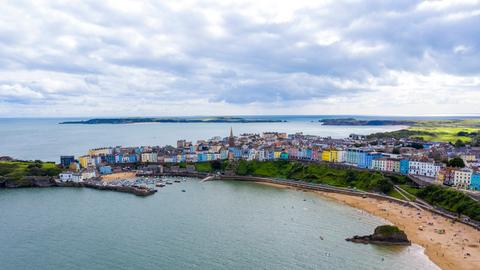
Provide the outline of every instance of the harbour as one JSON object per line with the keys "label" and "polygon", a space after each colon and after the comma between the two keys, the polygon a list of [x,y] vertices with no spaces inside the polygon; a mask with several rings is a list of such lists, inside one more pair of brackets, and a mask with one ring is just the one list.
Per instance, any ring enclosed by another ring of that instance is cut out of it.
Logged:
{"label": "harbour", "polygon": [[[357,234],[368,233],[385,221],[350,207],[320,197],[311,193],[265,186],[250,182],[230,181],[208,181],[200,184],[200,178],[183,178],[165,177],[172,185],[161,189],[156,195],[142,198],[128,194],[83,188],[0,189],[0,202],[3,206],[0,230],[15,232],[14,234],[0,234],[0,257],[3,269],[112,269],[150,269],[154,268],[171,269],[263,269],[329,269],[333,268],[350,269],[382,269],[387,266],[402,270],[413,269],[434,270],[438,269],[423,253],[423,249],[416,245],[403,248],[388,248],[350,244],[344,238]],[[175,178],[182,181],[175,184]],[[81,236],[83,241],[75,241]],[[13,260],[20,257],[25,260]]]}

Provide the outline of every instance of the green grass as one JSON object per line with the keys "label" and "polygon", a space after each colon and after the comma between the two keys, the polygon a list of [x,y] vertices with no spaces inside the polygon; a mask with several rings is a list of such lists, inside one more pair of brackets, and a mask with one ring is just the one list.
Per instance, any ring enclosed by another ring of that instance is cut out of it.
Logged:
{"label": "green grass", "polygon": [[398,186],[402,187],[401,188],[410,194],[414,196],[416,196],[420,190],[419,188],[410,186],[411,185],[405,184],[403,184]]}
{"label": "green grass", "polygon": [[458,140],[465,142],[470,142],[472,138],[467,136],[458,136],[457,134],[462,131],[470,133],[473,132],[478,132],[479,128],[455,127],[436,127],[422,126],[416,127],[418,126],[413,126],[408,129],[414,131],[419,131],[431,133],[433,135],[416,135],[413,137],[419,137],[426,141],[431,141],[450,142],[454,143]]}
{"label": "green grass", "polygon": [[424,188],[417,192],[418,197],[428,202],[433,205],[440,207],[447,210],[458,214],[465,215],[475,220],[480,221],[480,202],[474,200],[462,192],[456,190],[435,185],[430,185]]}
{"label": "green grass", "polygon": [[403,200],[405,200],[404,196],[401,195],[397,190],[393,189],[391,191],[386,194],[388,195],[395,198]]}
{"label": "green grass", "polygon": [[5,161],[0,163],[0,176],[4,178],[17,181],[21,180],[24,176],[54,176],[60,174],[61,170],[55,163],[34,161]]}
{"label": "green grass", "polygon": [[387,138],[385,137],[401,139],[402,138],[420,138],[426,141],[449,142],[454,143],[458,140],[465,142],[470,142],[474,138],[478,138],[478,135],[461,136],[457,134],[460,132],[473,133],[480,133],[480,119],[468,119],[466,120],[443,120],[415,121],[416,123],[406,129],[391,132],[379,133],[369,135],[369,138]]}
{"label": "green grass", "polygon": [[386,235],[386,236],[401,232],[401,231],[398,227],[390,225],[381,225],[383,226],[379,226],[375,229],[375,233],[378,234]]}
{"label": "green grass", "polygon": [[236,164],[235,169],[236,174],[241,175],[248,175],[268,177],[293,179],[294,180],[301,180],[309,182],[325,184],[338,187],[346,187],[355,188],[360,190],[377,191],[387,193],[391,191],[393,187],[389,178],[378,172],[363,171],[359,170],[335,168],[322,164],[303,164],[298,162],[280,161],[268,161],[264,162],[254,161],[247,161],[241,160]]}
{"label": "green grass", "polygon": [[212,172],[212,168],[211,163],[207,162],[202,162],[200,163],[195,163],[195,167],[196,171],[201,172]]}

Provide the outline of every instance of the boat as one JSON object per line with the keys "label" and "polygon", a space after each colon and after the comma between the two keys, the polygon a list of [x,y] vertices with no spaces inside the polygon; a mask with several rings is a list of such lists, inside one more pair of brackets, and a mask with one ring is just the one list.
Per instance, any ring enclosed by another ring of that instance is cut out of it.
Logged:
{"label": "boat", "polygon": [[176,183],[180,183],[181,181],[177,179],[173,181]]}
{"label": "boat", "polygon": [[163,183],[156,183],[156,187],[163,187],[166,185]]}
{"label": "boat", "polygon": [[174,183],[167,181],[166,184],[170,185]]}

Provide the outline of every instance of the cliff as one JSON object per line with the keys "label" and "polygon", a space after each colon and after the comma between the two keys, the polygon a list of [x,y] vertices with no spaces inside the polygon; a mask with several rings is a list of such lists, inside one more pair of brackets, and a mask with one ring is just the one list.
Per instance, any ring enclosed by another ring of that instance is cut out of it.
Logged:
{"label": "cliff", "polygon": [[375,244],[398,245],[410,245],[411,243],[404,231],[400,230],[395,226],[387,225],[383,225],[377,227],[372,235],[362,236],[357,235],[351,238],[347,238],[346,241],[349,241],[357,243],[369,244]]}
{"label": "cliff", "polygon": [[0,177],[0,187],[9,188],[33,187],[50,187],[55,186],[55,182],[52,177],[48,176],[25,176],[21,178],[17,180],[17,179],[6,178],[4,177]]}

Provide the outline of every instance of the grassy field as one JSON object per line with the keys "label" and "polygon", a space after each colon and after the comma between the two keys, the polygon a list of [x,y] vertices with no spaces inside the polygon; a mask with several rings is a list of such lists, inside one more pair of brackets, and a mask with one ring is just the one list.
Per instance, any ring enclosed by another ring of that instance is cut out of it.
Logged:
{"label": "grassy field", "polygon": [[470,134],[473,133],[478,133],[480,130],[480,119],[470,119],[466,120],[453,120],[431,121],[419,121],[414,125],[409,128],[409,130],[416,131],[421,131],[431,133],[434,135],[419,135],[416,137],[420,137],[427,141],[435,141],[450,142],[454,143],[458,140],[462,140],[464,142],[470,142],[473,136],[463,136],[458,134],[462,132]]}
{"label": "grassy field", "polygon": [[450,142],[454,143],[458,140],[465,142],[470,142],[473,138],[478,139],[480,131],[480,119],[470,119],[466,120],[446,120],[424,121],[418,121],[413,125],[406,129],[392,132],[380,133],[370,135],[370,138],[382,138],[386,137],[403,138],[407,137],[412,138],[421,138],[426,141]]}
{"label": "grassy field", "polygon": [[59,174],[62,170],[54,163],[45,162],[23,161],[7,161],[3,162],[0,162],[0,177],[16,180],[20,180],[23,176],[54,176]]}

